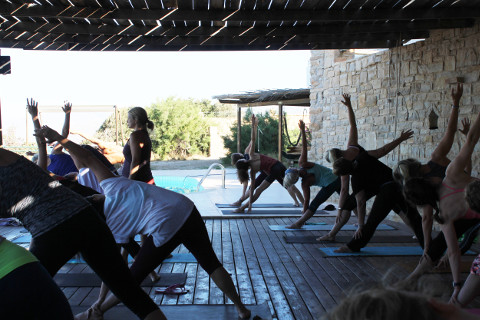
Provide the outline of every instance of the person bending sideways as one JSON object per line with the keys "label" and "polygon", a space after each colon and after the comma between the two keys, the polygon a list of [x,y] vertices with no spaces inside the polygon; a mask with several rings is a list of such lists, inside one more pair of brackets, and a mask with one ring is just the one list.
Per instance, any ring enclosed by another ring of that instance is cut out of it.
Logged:
{"label": "person bending sideways", "polygon": [[[153,185],[123,177],[116,176],[95,157],[89,152],[78,145],[59,135],[56,131],[44,126],[37,134],[58,142],[69,151],[79,168],[87,167],[93,171],[105,194],[104,212],[107,223],[110,228],[117,243],[122,244],[126,243],[137,234],[145,235],[146,239],[143,243],[130,269],[135,280],[139,283],[167,257],[178,245],[183,244],[190,251],[216,284],[234,304],[241,319],[250,319],[251,312],[243,305],[230,276],[220,263],[213,249],[204,223],[193,202],[183,195]],[[102,319],[103,313],[120,302],[115,295],[111,294],[103,301],[98,301],[83,314],[77,315],[76,319]]]}

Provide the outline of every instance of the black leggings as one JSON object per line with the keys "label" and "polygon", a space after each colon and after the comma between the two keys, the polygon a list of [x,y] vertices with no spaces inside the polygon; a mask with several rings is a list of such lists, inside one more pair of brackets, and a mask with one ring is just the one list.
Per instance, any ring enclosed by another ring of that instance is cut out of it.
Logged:
{"label": "black leggings", "polygon": [[222,266],[217,257],[213,249],[204,223],[197,209],[195,207],[189,217],[177,233],[168,241],[160,247],[155,247],[152,236],[148,237],[142,246],[130,269],[136,281],[139,283],[163,261],[178,245],[183,244],[194,256],[202,268],[210,275],[217,269]]}
{"label": "black leggings", "polygon": [[67,299],[63,293],[42,265],[38,262],[32,262],[21,266],[9,273],[0,280],[0,318],[3,320],[73,320],[73,315]]}
{"label": "black leggings", "polygon": [[270,172],[270,174],[265,173],[264,171],[260,171],[260,174],[256,177],[254,186],[256,190],[264,180],[270,183],[273,183],[275,179],[276,180],[283,186],[283,180],[285,176],[286,167],[280,162],[278,161],[271,167]]}
{"label": "black leggings", "polygon": [[[476,236],[480,226],[480,219],[461,219],[454,222],[454,227],[456,232],[457,238],[464,234],[464,240],[460,244],[461,253],[464,254],[471,246]],[[427,251],[428,256],[430,257],[433,262],[437,262],[443,255],[447,249],[447,245],[444,236],[443,232],[441,232],[434,238],[433,238]]]}
{"label": "black leggings", "polygon": [[404,212],[420,244],[423,249],[424,241],[421,218],[421,217],[416,208],[408,204],[405,200],[398,184],[394,182],[389,182],[382,185],[375,199],[367,220],[363,228],[361,237],[357,239],[353,238],[347,245],[352,251],[358,252],[362,248],[366,246],[374,234],[378,226],[387,216],[391,210],[399,214],[400,210]]}
{"label": "black leggings", "polygon": [[133,278],[126,263],[121,256],[108,226],[102,221],[97,212],[89,207],[46,233],[32,239],[30,250],[40,261],[51,275],[53,277],[64,264],[79,251],[87,263],[117,297],[131,310],[139,317],[143,319],[150,313],[159,308],[140,287]]}

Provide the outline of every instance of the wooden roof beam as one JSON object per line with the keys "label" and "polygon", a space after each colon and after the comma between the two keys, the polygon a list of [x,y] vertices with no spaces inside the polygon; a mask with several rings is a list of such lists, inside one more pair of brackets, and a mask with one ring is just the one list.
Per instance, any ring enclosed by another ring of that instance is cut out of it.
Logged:
{"label": "wooden roof beam", "polygon": [[451,19],[468,19],[480,17],[480,8],[453,7],[449,8],[438,7],[433,8],[395,9],[361,10],[340,10],[336,9],[330,10],[217,10],[164,9],[160,10],[131,9],[125,8],[110,10],[104,8],[61,6],[43,6],[39,5],[29,6],[23,6],[19,4],[1,3],[0,8],[0,15],[5,16],[15,15],[16,17],[51,18],[62,18],[81,19],[88,18],[113,19],[129,19],[133,21],[144,20],[187,21],[229,21],[242,22],[265,21],[275,22],[288,21],[311,21],[315,22],[338,21],[361,21],[392,20]]}

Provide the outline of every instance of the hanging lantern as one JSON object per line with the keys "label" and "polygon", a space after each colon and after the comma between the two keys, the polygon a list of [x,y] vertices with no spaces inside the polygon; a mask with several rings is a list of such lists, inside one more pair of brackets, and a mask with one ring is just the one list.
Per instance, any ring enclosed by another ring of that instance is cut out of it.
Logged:
{"label": "hanging lantern", "polygon": [[438,129],[438,120],[439,116],[437,115],[433,109],[432,109],[429,115],[429,129],[431,130]]}

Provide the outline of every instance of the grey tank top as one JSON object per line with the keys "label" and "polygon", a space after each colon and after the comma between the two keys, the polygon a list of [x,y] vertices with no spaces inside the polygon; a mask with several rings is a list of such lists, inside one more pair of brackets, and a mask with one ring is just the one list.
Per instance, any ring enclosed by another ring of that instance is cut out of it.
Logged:
{"label": "grey tank top", "polygon": [[40,168],[35,164],[21,156],[17,161],[7,166],[0,166],[0,217],[14,217],[20,220],[33,237],[39,236],[54,228],[89,206],[89,203],[80,196],[62,185],[57,181],[50,177],[48,173]]}

